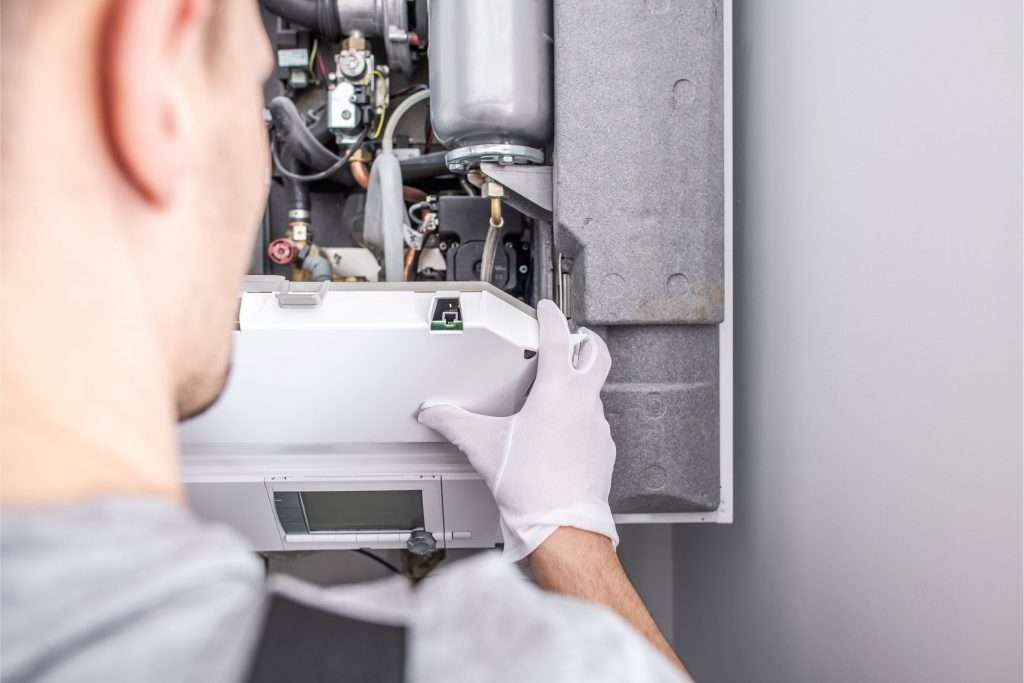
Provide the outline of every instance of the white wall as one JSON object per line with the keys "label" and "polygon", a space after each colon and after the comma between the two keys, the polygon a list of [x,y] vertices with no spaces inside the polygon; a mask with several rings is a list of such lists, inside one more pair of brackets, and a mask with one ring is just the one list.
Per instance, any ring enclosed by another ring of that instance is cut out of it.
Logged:
{"label": "white wall", "polygon": [[1021,558],[1022,270],[1021,3],[1017,0],[968,1],[735,0],[736,324],[736,525],[675,528],[676,643],[699,680],[707,682],[1021,681]]}

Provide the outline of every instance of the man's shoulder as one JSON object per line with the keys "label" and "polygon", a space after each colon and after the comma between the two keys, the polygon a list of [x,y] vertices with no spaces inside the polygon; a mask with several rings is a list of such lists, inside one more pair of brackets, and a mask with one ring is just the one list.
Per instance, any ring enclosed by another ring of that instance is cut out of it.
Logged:
{"label": "man's shoulder", "polygon": [[[0,643],[4,652],[2,678],[13,680],[36,677],[55,680],[108,670],[114,660],[125,677],[140,680],[191,680],[211,674],[207,680],[236,678],[248,662],[249,651],[259,629],[265,600],[264,569],[239,536],[228,529],[199,522],[184,507],[155,499],[110,498],[80,503],[31,508],[3,508],[0,523],[0,552],[3,566],[0,595],[4,617]],[[209,635],[216,634],[217,646],[213,648]]]}

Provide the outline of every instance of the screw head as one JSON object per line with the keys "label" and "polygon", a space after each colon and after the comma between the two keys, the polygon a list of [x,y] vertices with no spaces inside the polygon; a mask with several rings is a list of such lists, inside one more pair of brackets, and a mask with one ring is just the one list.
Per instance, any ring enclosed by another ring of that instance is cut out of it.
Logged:
{"label": "screw head", "polygon": [[528,273],[528,266],[524,264],[521,264],[518,269],[519,273],[524,274]]}

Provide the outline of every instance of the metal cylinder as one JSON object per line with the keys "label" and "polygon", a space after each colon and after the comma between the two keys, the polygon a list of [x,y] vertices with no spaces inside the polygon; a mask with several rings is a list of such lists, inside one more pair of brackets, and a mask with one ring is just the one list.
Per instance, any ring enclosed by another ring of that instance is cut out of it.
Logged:
{"label": "metal cylinder", "polygon": [[430,7],[431,35],[429,45],[431,105],[431,119],[435,135],[450,149],[480,145],[518,145],[541,149],[551,140],[553,127],[553,61],[551,0],[432,0]]}

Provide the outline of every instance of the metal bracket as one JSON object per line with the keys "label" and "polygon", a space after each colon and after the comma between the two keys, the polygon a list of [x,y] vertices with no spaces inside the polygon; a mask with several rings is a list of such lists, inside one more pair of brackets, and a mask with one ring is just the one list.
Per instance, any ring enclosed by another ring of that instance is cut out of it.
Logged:
{"label": "metal bracket", "polygon": [[544,154],[542,150],[520,145],[498,144],[479,144],[455,149],[448,152],[445,157],[448,168],[454,173],[465,173],[480,164],[490,162],[502,165],[538,165],[544,163]]}
{"label": "metal bracket", "polygon": [[552,222],[553,208],[552,166],[531,165],[503,165],[485,161],[480,167],[481,172],[487,177],[505,187],[507,191],[505,201],[520,212],[545,222]]}

